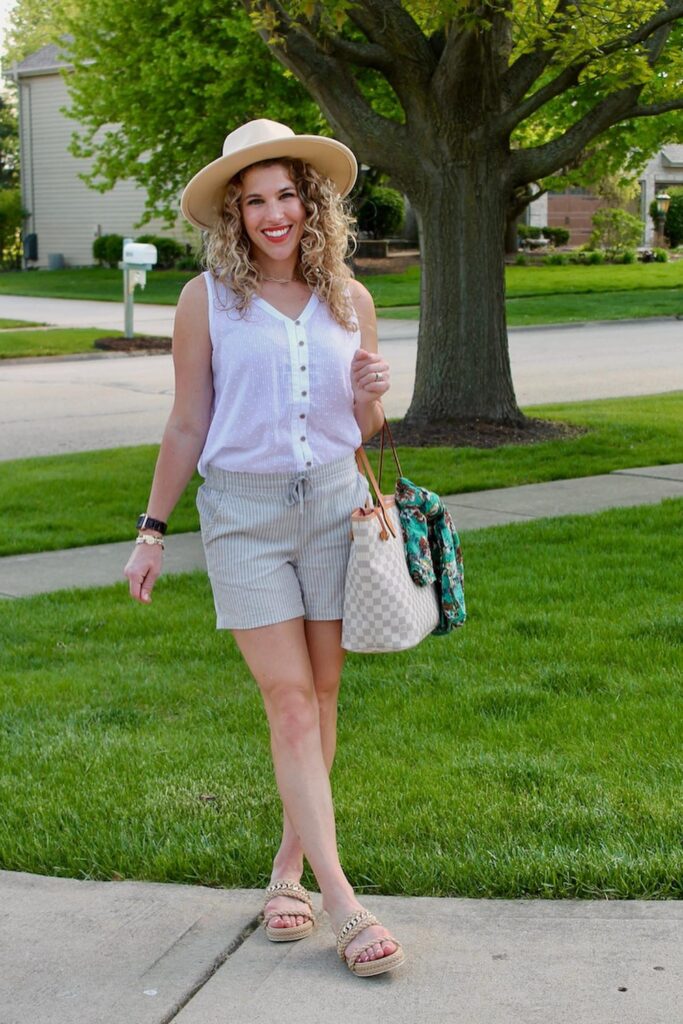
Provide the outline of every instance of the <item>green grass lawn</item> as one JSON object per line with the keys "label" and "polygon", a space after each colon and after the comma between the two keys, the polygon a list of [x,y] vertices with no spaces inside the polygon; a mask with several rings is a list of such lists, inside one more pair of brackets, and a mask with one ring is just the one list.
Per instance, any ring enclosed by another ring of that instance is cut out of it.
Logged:
{"label": "green grass lawn", "polygon": [[[511,298],[572,293],[591,293],[680,288],[683,283],[683,259],[665,264],[646,264],[590,266],[506,267],[507,296]],[[0,294],[122,301],[122,275],[120,271],[101,268],[82,268],[53,271],[7,272],[0,274]],[[401,274],[358,276],[369,288],[378,307],[419,305],[420,267],[413,266]],[[195,275],[191,272],[154,270],[147,275],[147,284],[144,290],[136,289],[135,301],[145,303],[175,304],[185,282]]]}
{"label": "green grass lawn", "polygon": [[[683,284],[683,260],[664,264],[645,264],[588,266],[506,267],[506,295],[508,300],[513,299],[559,295],[585,295],[618,292],[648,291],[680,289]],[[377,307],[419,306],[420,267],[411,267],[402,274],[373,276],[361,278],[371,292]],[[508,304],[508,310],[514,309],[516,304]]]}
{"label": "green grass lawn", "polygon": [[[492,449],[456,448],[398,448],[404,474],[442,494],[479,490],[605,473],[615,469],[683,461],[683,391],[661,395],[538,406],[524,410],[529,414],[586,426],[590,431],[579,437],[521,446],[510,445]],[[0,462],[0,556],[128,539],[134,536],[134,520],[146,506],[158,448],[152,445],[5,462]],[[177,506],[170,523],[171,533],[199,529],[194,499],[199,480],[196,474]]]}
{"label": "green grass lawn", "polygon": [[95,352],[94,341],[105,336],[111,337],[120,335],[124,332],[91,328],[56,328],[48,331],[24,331],[0,333],[0,359],[28,357],[57,356],[69,354],[88,353]]}
{"label": "green grass lawn", "polygon": [[[661,899],[682,897],[683,851],[680,843],[682,620],[679,596],[680,567],[672,556],[672,537],[680,531],[683,501],[666,501],[660,505],[488,529],[467,536],[464,546],[469,620],[462,630],[397,655],[348,657],[340,701],[339,746],[332,777],[342,864],[359,892],[431,896]],[[5,869],[84,878],[130,878],[239,887],[263,887],[278,845],[281,813],[270,761],[269,738],[260,698],[228,632],[216,633],[209,583],[202,573],[160,580],[152,607],[133,605],[122,586],[4,602],[0,626],[0,759],[0,866]]]}
{"label": "green grass lawn", "polygon": [[[506,302],[506,320],[509,327],[518,327],[577,322],[618,320],[673,316],[683,319],[683,289],[659,289],[615,292],[613,291],[591,294],[581,293],[553,294],[534,297],[509,297]],[[420,306],[405,306],[377,307],[378,318],[419,320]]]}
{"label": "green grass lawn", "polygon": [[[123,298],[122,271],[113,269],[97,268],[74,268],[54,271],[21,271],[0,273],[0,294],[122,302]],[[196,275],[192,272],[155,270],[147,274],[146,289],[135,288],[135,302],[175,305],[184,284]]]}
{"label": "green grass lawn", "polygon": [[24,328],[36,326],[40,326],[42,325],[36,322],[12,319],[0,318],[0,330],[5,330],[13,328]]}

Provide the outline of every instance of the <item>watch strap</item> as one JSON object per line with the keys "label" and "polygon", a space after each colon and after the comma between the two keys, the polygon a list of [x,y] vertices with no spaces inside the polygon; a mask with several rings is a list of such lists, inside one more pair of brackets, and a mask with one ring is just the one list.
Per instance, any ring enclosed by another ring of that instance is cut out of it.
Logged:
{"label": "watch strap", "polygon": [[152,529],[164,535],[167,530],[167,523],[149,516],[147,513],[142,513],[137,520],[137,529]]}

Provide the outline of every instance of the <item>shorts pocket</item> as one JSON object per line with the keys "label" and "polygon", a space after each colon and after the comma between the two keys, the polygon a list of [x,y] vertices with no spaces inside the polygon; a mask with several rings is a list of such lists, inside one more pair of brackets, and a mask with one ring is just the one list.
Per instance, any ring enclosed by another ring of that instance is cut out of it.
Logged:
{"label": "shorts pocket", "polygon": [[220,512],[225,499],[225,492],[207,487],[206,483],[202,483],[197,491],[196,498],[196,505],[199,513],[200,521],[200,528],[203,535],[208,535]]}
{"label": "shorts pocket", "polygon": [[370,489],[367,479],[364,474],[358,472],[357,497],[355,507],[364,507],[370,495]]}

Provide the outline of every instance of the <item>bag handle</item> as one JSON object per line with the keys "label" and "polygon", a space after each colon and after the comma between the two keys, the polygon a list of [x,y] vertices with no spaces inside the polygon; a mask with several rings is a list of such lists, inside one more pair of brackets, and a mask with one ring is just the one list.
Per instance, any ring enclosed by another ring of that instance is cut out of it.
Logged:
{"label": "bag handle", "polygon": [[360,446],[355,453],[357,462],[360,472],[364,473],[374,491],[386,528],[391,532],[392,536],[396,537],[396,531],[389,515],[388,515],[386,503],[377,480],[374,474],[365,450]]}
{"label": "bag handle", "polygon": [[[366,456],[365,460],[369,474],[377,495],[381,507],[386,521],[386,511],[382,502],[381,489],[384,449],[384,440],[385,430],[388,435],[393,456],[398,472],[399,477],[403,476],[396,449],[388,422],[385,414],[381,432],[380,451],[378,467],[378,483],[375,479]],[[358,324],[358,328],[360,331],[360,318],[354,304],[350,294],[350,290],[347,290],[347,297],[350,302]],[[356,453],[358,462],[358,452],[364,452],[361,446]],[[359,469],[363,472],[364,468],[359,464]],[[387,521],[390,530],[395,533]]]}
{"label": "bag handle", "polygon": [[388,436],[393,456],[397,469],[399,478],[403,476],[396,448],[388,422],[385,415],[381,431],[380,444],[380,450],[378,468],[378,483],[381,490],[385,437],[385,431]]}

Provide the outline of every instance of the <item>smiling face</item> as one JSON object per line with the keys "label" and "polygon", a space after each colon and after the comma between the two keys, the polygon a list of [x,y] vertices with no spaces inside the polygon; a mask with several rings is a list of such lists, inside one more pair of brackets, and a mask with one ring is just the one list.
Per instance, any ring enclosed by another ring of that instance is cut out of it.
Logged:
{"label": "smiling face", "polygon": [[286,166],[279,164],[264,166],[253,166],[245,171],[242,178],[242,190],[240,209],[245,230],[252,244],[252,256],[267,272],[274,267],[294,269],[299,255],[299,244],[303,235],[306,211]]}

